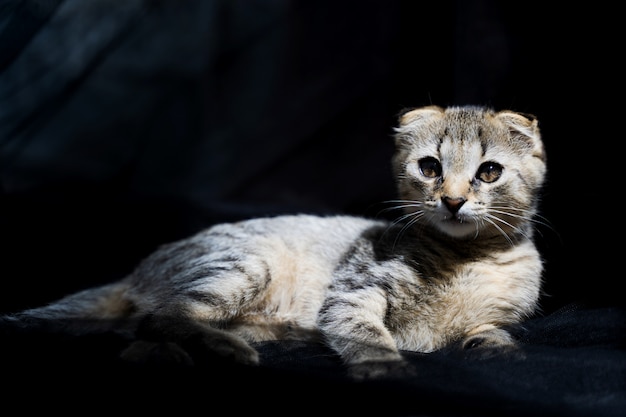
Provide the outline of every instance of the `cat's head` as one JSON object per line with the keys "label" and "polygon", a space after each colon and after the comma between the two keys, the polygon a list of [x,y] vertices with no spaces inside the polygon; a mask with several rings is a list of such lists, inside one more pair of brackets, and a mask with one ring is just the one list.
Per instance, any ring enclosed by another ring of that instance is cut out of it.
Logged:
{"label": "cat's head", "polygon": [[393,167],[397,180],[399,193],[405,212],[414,214],[406,218],[416,224],[431,225],[448,236],[459,238],[468,238],[528,232],[527,228],[536,212],[539,195],[546,173],[546,159],[537,121],[533,116],[506,110],[498,112],[478,106],[448,107],[428,106],[404,112],[395,131],[396,152],[393,159]]}

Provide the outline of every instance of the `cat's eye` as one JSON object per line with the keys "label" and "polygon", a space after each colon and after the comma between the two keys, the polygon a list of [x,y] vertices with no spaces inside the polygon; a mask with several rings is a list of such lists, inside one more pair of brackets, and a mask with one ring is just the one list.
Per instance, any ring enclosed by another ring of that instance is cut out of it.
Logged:
{"label": "cat's eye", "polygon": [[421,173],[425,176],[429,178],[435,178],[441,176],[442,171],[442,167],[440,162],[436,159],[432,157],[426,157],[419,160],[418,163]]}
{"label": "cat's eye", "polygon": [[488,161],[481,164],[476,174],[476,178],[486,183],[491,183],[499,179],[503,171],[503,167],[499,164],[492,161]]}

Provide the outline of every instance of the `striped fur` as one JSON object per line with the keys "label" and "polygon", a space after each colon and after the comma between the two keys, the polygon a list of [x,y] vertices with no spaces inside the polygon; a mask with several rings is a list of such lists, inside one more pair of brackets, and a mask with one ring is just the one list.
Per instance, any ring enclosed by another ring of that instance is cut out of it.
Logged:
{"label": "striped fur", "polygon": [[394,134],[397,150],[392,160],[400,198],[387,203],[398,216],[392,221],[340,216],[289,215],[217,225],[188,238],[162,246],[121,281],[70,295],[52,304],[3,317],[3,323],[80,334],[102,331],[118,331],[135,340],[121,355],[128,360],[139,360],[152,354],[156,346],[181,361],[192,363],[198,359],[187,347],[198,342],[206,349],[245,364],[260,363],[254,342],[289,338],[321,340],[340,355],[352,377],[365,379],[407,370],[401,351],[430,352],[454,344],[466,347],[515,347],[515,342],[505,328],[523,321],[538,310],[543,262],[533,242],[539,196],[547,165],[536,119],[529,115],[470,106],[445,108],[431,106],[403,112]]}

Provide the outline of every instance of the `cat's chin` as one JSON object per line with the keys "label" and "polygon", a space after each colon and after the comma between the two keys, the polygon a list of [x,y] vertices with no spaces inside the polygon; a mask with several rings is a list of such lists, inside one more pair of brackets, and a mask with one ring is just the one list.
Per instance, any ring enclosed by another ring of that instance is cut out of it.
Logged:
{"label": "cat's chin", "polygon": [[477,225],[471,222],[466,222],[464,223],[452,220],[445,220],[435,224],[435,226],[439,231],[448,236],[457,239],[467,239],[476,237],[478,234]]}

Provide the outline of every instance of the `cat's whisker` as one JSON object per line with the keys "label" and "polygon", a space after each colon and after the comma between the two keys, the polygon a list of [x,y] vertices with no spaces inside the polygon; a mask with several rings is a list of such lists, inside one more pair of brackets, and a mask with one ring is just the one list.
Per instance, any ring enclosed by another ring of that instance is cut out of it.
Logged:
{"label": "cat's whisker", "polygon": [[[504,207],[492,206],[488,211],[493,212],[511,217],[517,218],[526,221],[532,221],[535,215],[532,211],[525,209],[519,209],[512,207]],[[511,210],[516,210],[522,213],[520,214],[512,213]]]}
{"label": "cat's whisker", "polygon": [[395,225],[413,217],[416,216],[423,214],[423,211],[419,210],[415,211],[414,211],[406,213],[399,217],[391,223]]}
{"label": "cat's whisker", "polygon": [[[410,219],[407,223],[406,222],[398,232],[394,240],[393,249],[397,243],[405,232],[407,230],[415,224],[424,214],[424,212],[420,210],[411,212],[406,213],[393,220],[386,229],[381,238],[389,232],[393,228],[398,224]],[[408,206],[412,208],[412,205]]]}
{"label": "cat's whisker", "polygon": [[474,236],[474,239],[477,239],[479,236],[480,230],[483,228],[484,224],[484,220],[481,218],[479,219],[474,220],[474,223],[476,227],[476,232]]}
{"label": "cat's whisker", "polygon": [[394,226],[410,218],[423,213],[422,211],[416,211],[412,212],[404,214],[396,219],[391,223],[391,226]]}
{"label": "cat's whisker", "polygon": [[531,221],[532,219],[533,218],[527,216],[514,214],[509,212],[505,211],[490,209],[489,211],[489,215],[507,225],[515,229],[517,229],[516,227],[506,221],[500,216],[495,216],[490,213],[494,213],[510,217],[511,218],[526,221]]}
{"label": "cat's whisker", "polygon": [[422,202],[411,200],[389,200],[381,202],[384,204],[400,204],[389,207],[381,209],[377,214],[377,217],[383,213],[395,210],[400,210],[408,208],[420,208],[424,205]]}
{"label": "cat's whisker", "polygon": [[[554,226],[551,223],[547,218],[537,213],[533,213],[530,215],[528,210],[513,207],[505,206],[493,206],[489,209],[494,212],[511,216],[515,216],[519,218],[545,227],[555,232]],[[518,211],[524,213],[524,215],[516,215],[507,211],[501,211],[497,209],[513,210]]]}
{"label": "cat's whisker", "polygon": [[[415,217],[419,218],[424,213],[421,211],[415,211],[413,212],[405,213],[391,222],[387,227],[381,236],[381,239],[392,229],[398,224],[404,222],[405,220],[415,216]],[[407,225],[404,225],[398,233],[402,234],[405,229],[406,229]],[[396,243],[400,237],[396,236],[395,241]],[[409,221],[414,224],[413,220]],[[394,245],[395,247],[395,242]]]}
{"label": "cat's whisker", "polygon": [[522,209],[518,209],[510,207],[499,207],[495,206],[497,207],[492,207],[490,211],[497,213],[519,218],[530,223],[530,224],[535,225],[534,229],[540,236],[544,236],[540,227],[541,226],[546,228],[558,236],[558,233],[554,227],[548,219],[534,212],[532,215],[516,215],[505,211],[495,210],[498,208],[505,208],[508,210],[516,210],[527,213],[529,211]]}
{"label": "cat's whisker", "polygon": [[[517,209],[512,207],[495,207],[491,206],[489,210],[490,212],[494,212],[500,214],[528,221],[532,221],[532,217],[528,210],[521,209]],[[511,210],[516,210],[522,213],[520,214],[512,213]]]}
{"label": "cat's whisker", "polygon": [[[533,218],[529,219],[530,222],[535,225],[539,225],[544,227],[556,234],[558,235],[558,233],[555,228],[551,223],[549,220],[544,217],[539,215],[535,215]],[[542,231],[538,228],[534,228],[540,233]]]}
{"label": "cat's whisker", "polygon": [[508,222],[497,216],[494,216],[489,214],[488,217],[498,221],[506,225],[516,232],[528,239],[532,238],[522,229]]}
{"label": "cat's whisker", "polygon": [[498,225],[491,219],[496,219],[501,221],[501,219],[497,218],[498,217],[488,215],[485,219],[488,222],[494,226],[504,237],[509,243],[512,246],[514,246],[514,243],[509,235]]}
{"label": "cat's whisker", "polygon": [[386,200],[382,202],[383,204],[390,203],[417,203],[422,204],[422,203],[416,200],[398,199],[394,199],[390,200]]}
{"label": "cat's whisker", "polygon": [[[423,202],[415,200],[387,200],[382,202],[382,204],[400,204],[410,206],[423,206]],[[393,206],[389,208],[392,209],[399,207],[403,207],[401,206]]]}
{"label": "cat's whisker", "polygon": [[418,204],[405,204],[391,207],[384,209],[381,210],[381,212],[394,210],[398,210],[408,208],[419,208],[423,206],[424,205],[420,203]]}
{"label": "cat's whisker", "polygon": [[413,216],[413,218],[406,223],[397,234],[392,247],[395,251],[395,248],[397,244],[406,231],[419,221],[419,220],[424,214],[424,212],[415,212],[410,214],[414,215]]}
{"label": "cat's whisker", "polygon": [[509,205],[503,206],[495,205],[495,204],[490,207],[498,209],[504,209],[513,211],[524,212],[528,212],[528,209],[515,207]]}

